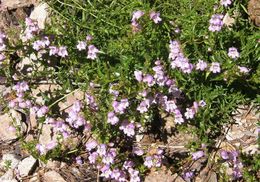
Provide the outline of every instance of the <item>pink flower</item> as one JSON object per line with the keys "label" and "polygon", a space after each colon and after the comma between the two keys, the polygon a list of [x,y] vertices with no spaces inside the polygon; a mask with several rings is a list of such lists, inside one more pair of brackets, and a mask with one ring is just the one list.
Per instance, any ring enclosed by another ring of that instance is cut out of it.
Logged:
{"label": "pink flower", "polygon": [[134,136],[135,134],[135,127],[134,123],[130,123],[126,120],[125,121],[124,120],[119,128],[119,129],[123,131],[123,133],[130,137]]}
{"label": "pink flower", "polygon": [[95,59],[97,58],[97,53],[101,52],[93,45],[89,45],[88,48],[88,54],[87,58],[90,59],[94,60]]}
{"label": "pink flower", "polygon": [[67,47],[63,46],[62,45],[59,49],[58,54],[59,56],[64,57],[68,56]]}
{"label": "pink flower", "polygon": [[227,7],[232,4],[232,0],[221,0],[220,3],[222,5],[226,7]]}
{"label": "pink flower", "polygon": [[93,164],[95,163],[97,158],[98,158],[98,153],[97,152],[93,152],[92,154],[91,152],[88,158],[90,163]]}
{"label": "pink flower", "polygon": [[153,165],[153,158],[151,156],[147,156],[145,159],[144,165],[149,168],[151,168]]}
{"label": "pink flower", "polygon": [[49,52],[50,57],[51,56],[54,55],[58,55],[59,49],[55,46],[49,46],[50,51]]}
{"label": "pink flower", "polygon": [[195,114],[195,111],[193,109],[187,108],[186,107],[186,111],[184,115],[185,115],[186,119],[193,119]]}
{"label": "pink flower", "polygon": [[197,64],[196,65],[196,70],[204,71],[207,67],[207,63],[202,60],[199,59]]}
{"label": "pink flower", "polygon": [[92,40],[93,39],[92,35],[87,35],[86,37],[86,41],[88,41],[88,42]]}
{"label": "pink flower", "polygon": [[87,45],[85,41],[78,41],[77,48],[79,51],[84,50],[85,50]]}
{"label": "pink flower", "polygon": [[238,48],[232,47],[230,48],[229,48],[228,52],[228,56],[233,59],[236,59],[240,57],[240,55],[237,49]]}
{"label": "pink flower", "polygon": [[206,106],[206,102],[204,100],[200,100],[202,101],[199,101],[199,106],[201,107],[205,107]]}
{"label": "pink flower", "polygon": [[138,147],[133,147],[133,153],[139,156],[142,156],[144,153],[144,151]]}
{"label": "pink flower", "polygon": [[132,17],[132,21],[136,21],[137,20],[144,15],[144,12],[140,10],[136,10],[138,11],[134,11]]}
{"label": "pink flower", "polygon": [[162,19],[160,17],[160,13],[158,12],[154,12],[154,11],[150,13],[150,19],[154,21],[154,23],[158,24],[158,23],[162,21]]}
{"label": "pink flower", "polygon": [[195,160],[196,160],[204,156],[204,152],[202,151],[199,151],[192,153],[192,159]]}
{"label": "pink flower", "polygon": [[243,73],[247,73],[251,70],[245,67],[242,67],[238,66],[240,72]]}
{"label": "pink flower", "polygon": [[138,71],[134,71],[134,73],[135,77],[138,82],[141,82],[143,78],[143,73],[142,72],[137,70]]}
{"label": "pink flower", "polygon": [[153,76],[149,74],[146,74],[143,79],[143,83],[144,82],[148,84],[148,86],[153,86],[155,84]]}
{"label": "pink flower", "polygon": [[108,118],[107,122],[113,125],[114,125],[119,122],[119,118],[116,116],[114,112],[109,112],[108,114]]}
{"label": "pink flower", "polygon": [[6,59],[6,56],[4,54],[0,53],[0,64],[2,64],[2,61]]}
{"label": "pink flower", "polygon": [[212,15],[212,16],[210,20],[210,25],[208,29],[210,30],[208,31],[214,32],[218,32],[222,29],[223,25],[224,24],[222,19],[223,19],[224,16],[221,14],[216,14]]}
{"label": "pink flower", "polygon": [[211,72],[216,73],[220,73],[221,71],[220,64],[217,62],[212,62],[210,69]]}

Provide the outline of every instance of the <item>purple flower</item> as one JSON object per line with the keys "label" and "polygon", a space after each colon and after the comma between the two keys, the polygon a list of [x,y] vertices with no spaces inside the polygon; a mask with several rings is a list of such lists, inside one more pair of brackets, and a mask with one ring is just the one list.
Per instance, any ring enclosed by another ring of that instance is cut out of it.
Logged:
{"label": "purple flower", "polygon": [[151,168],[153,165],[153,158],[151,156],[147,156],[145,159],[144,165],[149,168]]}
{"label": "purple flower", "polygon": [[132,32],[135,33],[139,32],[140,31],[142,27],[141,26],[138,22],[134,20],[134,22],[133,20],[131,24],[132,28]]}
{"label": "purple flower", "polygon": [[144,82],[148,84],[148,86],[153,86],[155,82],[154,83],[154,79],[152,75],[148,74],[146,74],[143,79],[143,83]]}
{"label": "purple flower", "polygon": [[223,149],[220,153],[221,157],[225,160],[229,159],[229,152],[228,152],[224,150]]}
{"label": "purple flower", "polygon": [[246,67],[242,67],[238,66],[240,72],[243,73],[247,73],[251,70]]}
{"label": "purple flower", "polygon": [[114,112],[109,112],[108,114],[108,118],[107,122],[113,125],[114,125],[119,122],[119,118],[116,116]]}
{"label": "purple flower", "polygon": [[102,167],[100,171],[101,171],[101,175],[100,176],[107,178],[109,178],[111,176],[112,172],[109,165],[106,165]]}
{"label": "purple flower", "polygon": [[77,158],[76,156],[76,163],[80,165],[84,164],[83,163],[82,159],[79,155]]}
{"label": "purple flower", "polygon": [[226,7],[227,7],[232,4],[232,0],[221,0],[220,3],[222,5]]}
{"label": "purple flower", "polygon": [[207,63],[202,60],[199,59],[197,64],[196,65],[196,70],[204,71],[207,67]]}
{"label": "purple flower", "polygon": [[40,155],[44,155],[46,153],[46,149],[45,149],[44,145],[40,144],[38,144],[37,143],[36,148],[40,154]]}
{"label": "purple flower", "polygon": [[187,108],[186,107],[186,111],[184,115],[185,115],[186,119],[193,119],[195,114],[195,111],[193,109]]}
{"label": "purple flower", "polygon": [[126,111],[125,110],[129,105],[128,99],[123,99],[119,102],[117,101],[113,101],[112,105],[114,109],[115,112],[118,113],[122,114]]}
{"label": "purple flower", "polygon": [[119,179],[121,175],[121,171],[120,170],[116,168],[116,169],[113,170],[111,175],[111,179],[112,178],[116,180],[120,180]]}
{"label": "purple flower", "polygon": [[39,109],[36,114],[37,116],[38,117],[42,117],[46,115],[49,110],[47,106],[43,106],[40,108]]}
{"label": "purple flower", "polygon": [[87,45],[85,41],[78,41],[78,42],[77,46],[76,46],[79,51],[84,50],[85,50]]}
{"label": "purple flower", "polygon": [[152,11],[150,14],[150,19],[154,21],[154,23],[158,24],[158,23],[162,21],[161,17],[160,19],[160,14],[161,13],[157,12]]}
{"label": "purple flower", "polygon": [[58,54],[59,56],[64,57],[68,56],[67,47],[63,46],[62,45],[59,49]]}
{"label": "purple flower", "polygon": [[45,43],[43,41],[39,40],[38,40],[34,42],[33,43],[33,48],[34,50],[39,51],[40,49],[45,48]]}
{"label": "purple flower", "polygon": [[199,101],[199,106],[201,107],[205,107],[206,106],[206,102],[204,100],[200,100],[202,101]]}
{"label": "purple flower", "polygon": [[211,72],[216,73],[220,73],[221,72],[220,63],[216,62],[212,62],[210,69]]}
{"label": "purple flower", "polygon": [[183,117],[181,113],[178,109],[175,109],[174,112],[174,119],[175,123],[180,124],[184,123],[184,121]]}
{"label": "purple flower", "polygon": [[119,128],[119,129],[123,131],[123,133],[130,137],[134,136],[135,134],[135,127],[134,123],[130,123],[126,120],[125,121],[124,120]]}
{"label": "purple flower", "polygon": [[58,55],[59,49],[55,46],[49,46],[50,51],[49,52],[50,57],[51,56],[54,55]]}
{"label": "purple flower", "polygon": [[138,71],[134,71],[134,73],[135,77],[138,82],[141,82],[143,78],[143,73],[142,72],[137,70]]}
{"label": "purple flower", "polygon": [[144,151],[138,147],[133,147],[133,153],[139,156],[142,156],[144,153]]}
{"label": "purple flower", "polygon": [[92,35],[87,35],[86,37],[86,41],[88,41],[88,42],[92,40],[93,39]]}
{"label": "purple flower", "polygon": [[97,152],[93,152],[92,154],[91,152],[88,158],[90,163],[93,164],[95,163],[97,158],[98,158],[98,153]]}
{"label": "purple flower", "polygon": [[204,152],[202,151],[199,151],[192,153],[192,159],[195,160],[196,160],[204,156]]}
{"label": "purple flower", "polygon": [[100,144],[97,148],[97,153],[101,156],[102,156],[106,155],[106,151],[107,147],[105,144]]}
{"label": "purple flower", "polygon": [[212,15],[212,16],[209,22],[210,22],[209,31],[216,32],[216,31],[219,32],[222,28],[223,24],[224,24],[222,20],[224,16],[221,14],[216,14]]}
{"label": "purple flower", "polygon": [[165,105],[165,109],[167,112],[171,112],[170,113],[175,111],[176,108],[177,110],[177,106],[174,100],[168,100],[170,101],[167,101],[163,104]]}
{"label": "purple flower", "polygon": [[96,141],[94,140],[91,141],[87,143],[86,142],[86,146],[85,144],[87,150],[89,151],[95,148],[96,148],[97,144],[98,145]]}
{"label": "purple flower", "polygon": [[137,109],[140,113],[144,113],[148,111],[149,108],[151,103],[149,99],[146,99],[142,101],[137,108]]}
{"label": "purple flower", "polygon": [[132,17],[132,22],[137,20],[144,15],[144,12],[140,10],[136,10],[138,11],[134,11]]}
{"label": "purple flower", "polygon": [[123,165],[123,168],[126,169],[132,168],[134,165],[133,161],[125,161]]}
{"label": "purple flower", "polygon": [[97,53],[101,52],[93,45],[89,45],[88,48],[88,53],[87,58],[90,59],[95,60],[97,57]]}
{"label": "purple flower", "polygon": [[232,47],[230,48],[229,48],[228,52],[228,56],[233,59],[236,59],[240,57],[240,55],[237,49],[238,48]]}
{"label": "purple flower", "polygon": [[189,172],[185,172],[183,177],[185,177],[183,178],[187,181],[194,177],[194,173],[191,171],[187,171]]}
{"label": "purple flower", "polygon": [[141,181],[139,175],[139,171],[135,170],[131,168],[129,169],[128,170],[130,177],[130,182],[140,182]]}

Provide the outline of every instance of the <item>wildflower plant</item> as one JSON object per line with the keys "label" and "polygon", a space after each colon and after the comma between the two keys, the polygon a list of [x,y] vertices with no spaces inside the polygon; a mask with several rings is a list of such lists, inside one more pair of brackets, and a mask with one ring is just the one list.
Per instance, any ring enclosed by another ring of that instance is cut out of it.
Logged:
{"label": "wildflower plant", "polygon": [[[6,109],[18,109],[27,115],[31,112],[35,113],[37,122],[36,132],[40,137],[44,125],[50,125],[57,137],[46,145],[39,143],[39,138],[30,142],[25,142],[23,137],[24,146],[34,155],[44,160],[73,156],[79,165],[87,162],[95,166],[100,172],[101,177],[118,181],[127,181],[136,182],[141,181],[146,173],[153,168],[159,168],[165,164],[167,153],[155,145],[144,147],[137,144],[137,135],[149,131],[150,126],[157,122],[157,117],[163,120],[161,113],[165,113],[173,118],[175,130],[187,130],[195,134],[201,140],[190,144],[191,157],[187,160],[196,160],[206,156],[207,151],[216,143],[215,139],[222,134],[223,125],[231,122],[230,115],[236,106],[256,99],[258,82],[256,78],[259,74],[259,60],[260,56],[259,43],[259,29],[249,22],[244,9],[244,2],[234,1],[220,1],[217,5],[215,0],[205,1],[131,1],[123,0],[119,2],[111,0],[105,1],[75,1],[69,0],[63,1],[51,0],[47,2],[52,10],[51,23],[44,30],[40,30],[36,22],[27,17],[21,37],[16,46],[8,41],[8,35],[0,33],[0,52],[1,74],[6,77],[16,97],[6,103]],[[60,90],[54,91],[55,98],[42,94],[43,103],[39,103],[32,93],[32,89],[39,80],[49,81],[60,86]],[[65,100],[67,96],[79,90],[84,91],[84,99],[75,101],[65,113],[55,109],[59,101]],[[34,56],[32,69],[29,74],[16,73],[15,62],[21,58],[13,60],[15,54],[19,57]],[[73,136],[81,136],[81,141],[77,147],[66,149],[65,142]],[[235,24],[229,27],[225,24],[224,17],[225,13],[230,13],[235,19]],[[194,177],[194,172],[187,170],[181,171],[177,170],[187,180]],[[242,177],[241,166],[234,168],[234,176],[238,178]],[[221,155],[224,160],[229,160],[230,156],[223,151]],[[234,166],[238,164],[238,153],[234,153]],[[205,142],[210,147],[202,150],[199,146]],[[87,153],[87,158],[82,158],[81,153]],[[238,11],[242,16],[235,16]]]}

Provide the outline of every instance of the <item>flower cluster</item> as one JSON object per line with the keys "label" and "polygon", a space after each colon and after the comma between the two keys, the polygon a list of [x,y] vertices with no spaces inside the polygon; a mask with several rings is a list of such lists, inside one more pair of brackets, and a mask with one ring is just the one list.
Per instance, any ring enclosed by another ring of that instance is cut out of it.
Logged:
{"label": "flower cluster", "polygon": [[228,50],[228,56],[233,59],[236,59],[240,57],[240,55],[237,49],[238,48],[232,47],[231,46]]}
{"label": "flower cluster", "polygon": [[22,82],[18,82],[14,87],[13,85],[13,89],[15,92],[17,97],[9,101],[9,107],[12,108],[18,108],[23,109],[27,108],[27,109],[32,107],[32,102],[30,100],[26,99],[25,98],[25,92],[29,90],[29,87],[27,82],[23,81]]}
{"label": "flower cluster", "polygon": [[59,56],[64,58],[64,57],[68,56],[68,54],[67,47],[65,46],[55,47],[57,46],[49,46],[49,54],[50,56],[54,55],[55,56]]}
{"label": "flower cluster", "polygon": [[221,14],[216,14],[212,15],[212,16],[209,22],[210,22],[209,31],[214,32],[219,32],[222,28],[224,24],[223,21],[223,17],[225,17]]}
{"label": "flower cluster", "polygon": [[40,155],[44,155],[49,151],[53,149],[57,146],[57,143],[54,141],[52,141],[47,144],[46,145],[42,144],[36,144],[36,148],[38,151]]}
{"label": "flower cluster", "polygon": [[236,151],[230,151],[222,150],[221,149],[220,154],[222,158],[223,159],[233,166],[233,176],[235,179],[240,178],[242,177],[242,173],[241,171],[243,167],[242,163],[239,161],[238,156],[238,152]]}
{"label": "flower cluster", "polygon": [[89,155],[88,159],[91,164],[93,164],[97,165],[101,173],[100,177],[101,176],[107,179],[112,179],[117,181],[122,182],[128,181],[127,176],[131,177],[130,178],[130,182],[138,182],[140,181],[139,172],[133,168],[135,164],[131,161],[125,161],[123,167],[122,165],[121,169],[112,165],[116,162],[117,156],[117,152],[116,148],[113,148],[114,143],[109,143],[108,145],[104,144],[99,144],[94,140],[93,140],[86,143],[86,150],[88,151]]}
{"label": "flower cluster", "polygon": [[162,163],[163,156],[162,153],[163,155],[163,150],[162,150],[158,148],[155,154],[151,155],[145,157],[144,165],[149,168],[156,167],[160,167]]}
{"label": "flower cluster", "polygon": [[220,3],[222,5],[226,7],[227,7],[232,4],[232,0],[221,0]]}
{"label": "flower cluster", "polygon": [[[88,53],[87,58],[90,59],[95,60],[97,57],[97,53],[101,52],[93,45],[91,44],[89,45],[88,46]],[[90,35],[87,36],[85,41],[78,41],[78,42],[77,46],[76,46],[79,51],[86,50],[87,47],[87,43],[92,40],[93,37]]]}
{"label": "flower cluster", "polygon": [[82,104],[79,100],[75,101],[73,105],[70,109],[68,113],[68,118],[66,120],[67,124],[68,122],[70,126],[77,129],[78,128],[84,126],[85,130],[89,131],[90,129],[90,125],[88,123],[80,113],[81,112]]}
{"label": "flower cluster", "polygon": [[33,42],[32,46],[33,44],[33,49],[37,51],[40,51],[38,50],[43,49],[49,46],[50,44],[49,38],[46,36],[41,40],[38,40],[34,42]]}
{"label": "flower cluster", "polygon": [[33,37],[39,33],[40,29],[38,25],[37,21],[35,21],[29,18],[26,18],[25,22],[26,28],[22,36],[22,40],[25,41],[31,40]]}

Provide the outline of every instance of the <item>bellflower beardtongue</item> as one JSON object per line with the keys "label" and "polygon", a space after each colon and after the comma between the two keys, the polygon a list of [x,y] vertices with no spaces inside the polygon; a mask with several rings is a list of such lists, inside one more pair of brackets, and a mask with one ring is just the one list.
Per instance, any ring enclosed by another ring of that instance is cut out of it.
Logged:
{"label": "bellflower beardtongue", "polygon": [[194,172],[190,171],[186,172],[185,172],[183,176],[183,178],[187,181],[188,181],[192,178],[194,177]]}
{"label": "bellflower beardtongue", "polygon": [[79,51],[84,50],[86,50],[86,47],[87,45],[85,41],[78,41],[78,42],[77,46],[76,46]]}
{"label": "bellflower beardtongue", "polygon": [[145,153],[144,152],[141,148],[137,147],[133,147],[133,151],[132,152],[137,155],[140,156],[141,156]]}
{"label": "bellflower beardtongue", "polygon": [[49,52],[49,56],[53,56],[51,55],[57,56],[59,51],[58,47],[54,46],[49,46],[49,50],[50,48]]}
{"label": "bellflower beardtongue", "polygon": [[61,46],[58,50],[58,54],[59,56],[64,58],[64,57],[68,56],[67,47],[63,46]]}
{"label": "bellflower beardtongue", "polygon": [[221,14],[216,14],[212,15],[212,16],[209,22],[210,22],[209,31],[214,32],[219,32],[222,28],[224,24],[222,19],[223,19],[224,16]]}
{"label": "bellflower beardtongue", "polygon": [[101,52],[93,45],[89,45],[88,48],[88,53],[87,58],[90,59],[95,60],[97,57],[97,53]]}
{"label": "bellflower beardtongue", "polygon": [[112,105],[114,109],[115,114],[116,113],[120,113],[121,114],[125,113],[126,108],[130,105],[129,104],[128,99],[123,99],[120,101],[114,101],[113,100]]}
{"label": "bellflower beardtongue", "polygon": [[132,169],[134,168],[129,168],[128,170],[130,177],[130,182],[140,182],[141,180],[139,176],[139,171]]}
{"label": "bellflower beardtongue", "polygon": [[141,82],[143,79],[143,73],[141,71],[137,70],[135,72],[134,70],[135,79],[139,82]]}
{"label": "bellflower beardtongue", "polygon": [[137,108],[137,109],[140,113],[144,113],[148,111],[149,108],[151,103],[150,99],[146,99],[142,101]]}
{"label": "bellflower beardtongue", "polygon": [[138,11],[134,11],[132,17],[132,21],[135,21],[142,17],[144,14],[144,12],[140,10],[136,10]]}
{"label": "bellflower beardtongue", "polygon": [[146,82],[149,87],[150,87],[154,85],[155,83],[153,76],[149,74],[146,74],[143,79],[143,81],[145,84]]}
{"label": "bellflower beardtongue", "polygon": [[195,112],[193,109],[187,108],[186,107],[186,112],[184,114],[187,120],[188,119],[193,119],[194,118]]}
{"label": "bellflower beardtongue", "polygon": [[118,123],[119,122],[119,118],[116,116],[114,112],[110,112],[109,111],[108,116],[107,122],[111,124],[112,125],[114,125]]}
{"label": "bellflower beardtongue", "polygon": [[175,123],[180,124],[184,123],[184,121],[183,117],[181,113],[178,109],[175,109],[174,112],[174,119]]}
{"label": "bellflower beardtongue", "polygon": [[207,67],[207,63],[204,61],[199,59],[197,64],[196,65],[196,70],[204,71]]}
{"label": "bellflower beardtongue", "polygon": [[36,113],[37,117],[41,117],[45,116],[48,112],[49,110],[47,106],[43,106],[41,107],[40,107]]}
{"label": "bellflower beardtongue", "polygon": [[94,97],[88,93],[86,93],[85,96],[87,105],[92,109],[96,111],[98,110],[98,106],[96,102]]}
{"label": "bellflower beardtongue", "polygon": [[32,19],[28,18],[25,19],[26,28],[22,36],[22,40],[25,41],[32,39],[34,36],[34,35],[38,34],[38,33],[40,29],[38,25],[37,21],[33,21]]}
{"label": "bellflower beardtongue", "polygon": [[41,49],[45,48],[45,44],[43,41],[39,40],[36,40],[38,41],[33,42],[33,49],[37,51]]}
{"label": "bellflower beardtongue", "polygon": [[134,166],[134,162],[132,161],[125,161],[123,165],[123,168],[127,170],[130,168],[133,168]]}
{"label": "bellflower beardtongue", "polygon": [[228,56],[233,59],[236,59],[240,57],[240,55],[237,49],[238,48],[232,47],[231,46],[228,50]]}
{"label": "bellflower beardtongue", "polygon": [[220,63],[216,62],[212,62],[212,63],[209,70],[214,73],[220,73],[221,72]]}
{"label": "bellflower beardtongue", "polygon": [[149,168],[151,168],[153,165],[153,160],[152,156],[147,156],[145,159],[144,165]]}
{"label": "bellflower beardtongue", "polygon": [[40,155],[44,155],[46,153],[46,149],[44,145],[40,144],[38,144],[37,143],[36,148],[40,154]]}
{"label": "bellflower beardtongue", "polygon": [[133,122],[130,122],[130,123],[126,120],[125,121],[124,120],[119,128],[119,129],[123,131],[123,133],[127,135],[129,137],[133,137],[135,134],[135,126]]}
{"label": "bellflower beardtongue", "polygon": [[141,31],[142,28],[140,24],[135,20],[131,22],[132,31],[133,33],[137,33],[137,32]]}
{"label": "bellflower beardtongue", "polygon": [[251,70],[245,67],[242,67],[238,66],[239,71],[242,73],[247,73]]}
{"label": "bellflower beardtongue", "polygon": [[154,23],[158,24],[158,23],[162,21],[161,17],[160,19],[160,14],[161,13],[157,12],[152,11],[150,14],[150,19],[154,21]]}
{"label": "bellflower beardtongue", "polygon": [[104,166],[100,169],[101,173],[100,177],[101,175],[101,177],[110,178],[110,177],[112,173],[112,172],[109,165],[106,165]]}
{"label": "bellflower beardtongue", "polygon": [[222,5],[226,7],[227,7],[232,4],[232,0],[221,0],[220,3]]}
{"label": "bellflower beardtongue", "polygon": [[193,153],[192,154],[192,158],[193,160],[197,160],[202,157],[204,156],[204,152],[202,151],[198,151]]}
{"label": "bellflower beardtongue", "polygon": [[98,157],[98,153],[96,152],[92,152],[94,153],[90,153],[88,159],[91,164],[97,163],[96,162],[96,161]]}
{"label": "bellflower beardtongue", "polygon": [[204,100],[200,100],[202,101],[199,101],[199,106],[201,107],[205,107],[206,106],[206,102]]}

